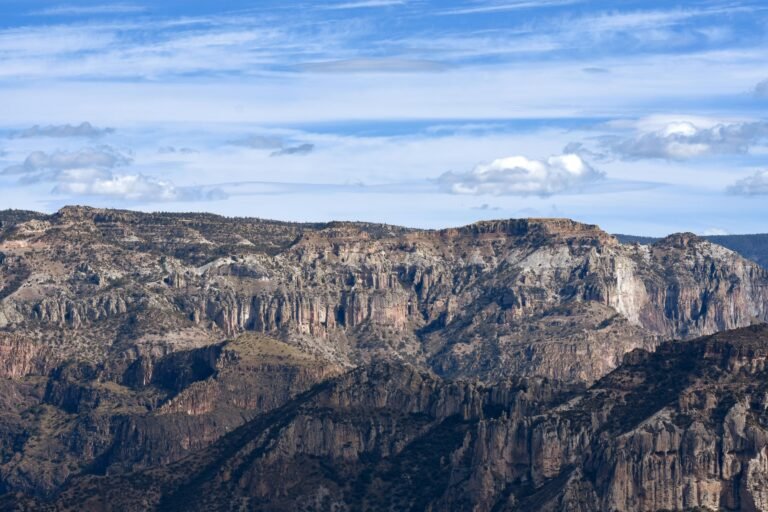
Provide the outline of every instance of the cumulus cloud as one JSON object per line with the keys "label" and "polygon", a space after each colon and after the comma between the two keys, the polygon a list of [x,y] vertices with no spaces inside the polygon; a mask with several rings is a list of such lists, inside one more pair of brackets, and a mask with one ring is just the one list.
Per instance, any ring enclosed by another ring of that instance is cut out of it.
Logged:
{"label": "cumulus cloud", "polygon": [[283,156],[300,155],[298,156],[310,154],[316,147],[312,144],[306,143],[300,145],[289,147],[284,148],[274,152],[269,156],[276,157]]}
{"label": "cumulus cloud", "polygon": [[768,195],[768,170],[761,171],[757,171],[752,175],[743,179],[739,180],[727,189],[732,194],[748,196],[764,195]]}
{"label": "cumulus cloud", "polygon": [[515,195],[528,196],[532,195],[545,196],[577,190],[589,184],[604,178],[604,174],[594,169],[577,154],[565,154],[550,157],[545,160],[531,160],[522,156],[514,156],[495,160],[488,164],[479,165],[469,172],[463,173],[446,172],[436,180],[446,191],[456,194],[483,195]]}
{"label": "cumulus cloud", "polygon": [[703,129],[692,123],[687,121],[670,123],[658,130],[640,133],[630,138],[606,138],[603,143],[608,149],[621,158],[627,160],[650,159],[684,160],[714,154],[732,154],[747,153],[750,147],[768,138],[768,122],[753,122],[718,124]]}
{"label": "cumulus cloud", "polygon": [[60,182],[54,187],[53,192],[57,194],[84,196],[95,196],[130,201],[155,201],[159,202],[186,201],[222,200],[228,197],[226,193],[219,188],[207,189],[200,187],[178,187],[171,182],[140,174],[131,174],[100,176],[94,176],[86,174],[66,172],[59,176]]}
{"label": "cumulus cloud", "polygon": [[587,147],[583,143],[577,142],[570,142],[563,148],[562,153],[565,154],[574,154],[578,155],[583,158],[587,158],[591,160],[606,160],[606,154],[599,152],[593,150]]}
{"label": "cumulus cloud", "polygon": [[25,181],[41,181],[56,175],[63,171],[77,169],[89,169],[104,170],[130,164],[133,160],[110,146],[99,146],[101,147],[83,149],[76,152],[58,151],[49,153],[41,151],[32,152],[23,163],[10,166],[0,171],[1,175],[22,175]]}
{"label": "cumulus cloud", "polygon": [[170,181],[138,173],[117,173],[114,169],[132,164],[132,159],[108,145],[95,148],[89,148],[74,152],[59,151],[50,153],[39,151],[31,153],[23,163],[7,167],[0,171],[0,175],[19,176],[19,184],[26,185],[37,183],[53,183],[52,193],[61,195],[101,197],[110,199],[136,202],[185,201],[205,201],[227,199],[227,195],[222,189],[210,187],[187,187],[177,186]]}
{"label": "cumulus cloud", "polygon": [[84,122],[78,125],[69,125],[71,124],[41,126],[37,125],[11,134],[11,138],[23,138],[46,137],[63,138],[76,137],[97,138],[114,132],[114,128],[97,128],[88,122]]}

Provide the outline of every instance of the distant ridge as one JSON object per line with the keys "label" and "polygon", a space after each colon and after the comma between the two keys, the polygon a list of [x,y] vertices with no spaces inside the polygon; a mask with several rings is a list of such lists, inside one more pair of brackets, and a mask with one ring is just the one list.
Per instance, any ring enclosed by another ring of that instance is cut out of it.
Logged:
{"label": "distant ridge", "polygon": [[[768,234],[749,234],[747,235],[727,235],[703,236],[703,238],[734,251],[746,258],[755,262],[768,269]],[[626,244],[637,243],[643,245],[650,245],[662,239],[660,238],[649,237],[621,234],[613,235],[622,243]]]}

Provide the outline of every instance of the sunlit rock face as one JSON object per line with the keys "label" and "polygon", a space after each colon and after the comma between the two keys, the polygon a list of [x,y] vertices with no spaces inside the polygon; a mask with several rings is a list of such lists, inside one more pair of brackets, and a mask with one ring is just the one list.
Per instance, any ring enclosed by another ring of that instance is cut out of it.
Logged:
{"label": "sunlit rock face", "polygon": [[451,377],[474,377],[491,380],[510,375],[543,376],[564,380],[594,381],[616,366],[626,352],[638,347],[651,348],[661,339],[686,338],[747,325],[768,317],[768,274],[732,252],[690,235],[675,235],[651,246],[623,245],[597,227],[562,219],[532,219],[489,222],[440,231],[421,231],[378,225],[345,223],[305,225],[199,215],[149,214],[69,207],[52,216],[6,214],[2,230],[0,276],[0,327],[45,346],[58,343],[56,354],[102,361],[117,354],[128,359],[143,351],[162,353],[208,344],[251,331],[264,333],[341,365],[355,365],[383,355],[396,357]]}

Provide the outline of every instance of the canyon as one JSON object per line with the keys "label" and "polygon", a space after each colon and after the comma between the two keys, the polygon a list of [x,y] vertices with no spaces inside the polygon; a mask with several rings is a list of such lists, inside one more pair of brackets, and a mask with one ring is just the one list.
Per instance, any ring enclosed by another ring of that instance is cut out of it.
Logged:
{"label": "canyon", "polygon": [[768,510],[768,439],[765,425],[768,343],[768,270],[735,252],[691,234],[675,234],[650,244],[624,243],[597,227],[565,219],[511,219],[438,231],[361,223],[300,224],[199,214],[153,214],[69,206],[52,215],[19,211],[0,212],[0,489],[0,508],[11,510],[678,510],[695,509]]}

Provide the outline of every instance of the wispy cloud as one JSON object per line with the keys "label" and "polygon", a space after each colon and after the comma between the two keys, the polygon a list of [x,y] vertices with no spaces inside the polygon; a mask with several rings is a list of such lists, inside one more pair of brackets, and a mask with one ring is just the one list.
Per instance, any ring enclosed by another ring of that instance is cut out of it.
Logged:
{"label": "wispy cloud", "polygon": [[345,54],[341,41],[349,37],[344,20],[335,22],[333,27],[310,28],[299,23],[277,24],[267,17],[240,15],[169,20],[154,18],[99,22],[77,22],[15,28],[0,30],[0,57],[4,64],[0,72],[0,79],[20,80],[39,77],[50,79],[71,78],[140,78],[156,80],[167,77],[194,74],[214,75],[224,73],[246,76],[274,72],[271,68],[295,65],[324,56]]}
{"label": "wispy cloud", "polygon": [[364,8],[387,7],[385,6],[403,5],[407,3],[406,0],[362,0],[360,1],[348,2],[326,5],[321,9],[332,10],[359,9]]}
{"label": "wispy cloud", "polygon": [[307,71],[325,73],[356,73],[377,72],[390,73],[429,72],[442,71],[450,68],[447,65],[433,60],[393,58],[367,59],[352,59],[301,64],[300,68]]}
{"label": "wispy cloud", "polygon": [[538,1],[530,0],[524,0],[513,2],[500,2],[488,3],[469,7],[445,10],[437,14],[444,15],[456,15],[477,14],[490,13],[528,9],[534,9],[563,6],[580,3],[584,0],[542,0]]}
{"label": "wispy cloud", "polygon": [[130,4],[112,3],[114,4],[105,4],[85,6],[71,5],[63,5],[51,7],[31,12],[30,14],[36,16],[80,16],[110,14],[132,14],[146,12],[146,7],[140,5]]}

